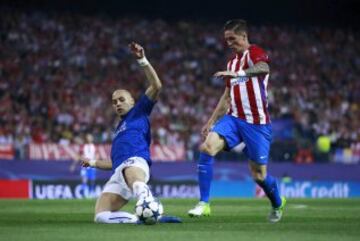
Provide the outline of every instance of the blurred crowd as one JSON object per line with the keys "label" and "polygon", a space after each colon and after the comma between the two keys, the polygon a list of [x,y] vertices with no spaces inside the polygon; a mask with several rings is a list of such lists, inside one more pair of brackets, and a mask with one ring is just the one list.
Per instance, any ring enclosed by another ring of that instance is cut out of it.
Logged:
{"label": "blurred crowd", "polygon": [[[152,20],[119,16],[114,18],[101,15],[91,16],[75,14],[34,12],[30,13],[0,10],[0,144],[12,144],[19,150],[31,143],[82,143],[85,133],[92,133],[96,143],[110,143],[117,120],[111,106],[111,92],[117,88],[127,88],[137,97],[144,92],[146,85],[145,77],[127,48],[129,42],[136,41],[144,46],[146,54],[160,76],[164,87],[159,101],[152,114],[153,142],[163,144],[184,146],[188,150],[196,150],[201,140],[200,131],[210,116],[223,92],[224,82],[212,77],[213,73],[224,69],[229,55],[222,38],[222,23]],[[271,75],[269,85],[269,105],[272,120],[291,119],[294,123],[292,132],[294,144],[302,148],[313,145],[319,136],[328,136],[333,147],[347,147],[360,141],[360,53],[359,32],[351,29],[329,29],[325,27],[263,26],[250,26],[249,38],[251,43],[258,44],[268,51],[271,61]]]}

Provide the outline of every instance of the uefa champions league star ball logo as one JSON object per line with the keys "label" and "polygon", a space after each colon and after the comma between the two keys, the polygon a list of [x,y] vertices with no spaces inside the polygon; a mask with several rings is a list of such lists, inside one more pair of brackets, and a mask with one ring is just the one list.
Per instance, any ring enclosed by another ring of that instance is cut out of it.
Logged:
{"label": "uefa champions league star ball logo", "polygon": [[158,221],[161,217],[164,211],[161,202],[156,198],[147,196],[147,197],[140,198],[137,202],[135,208],[135,214],[138,216],[139,220],[145,224],[152,225],[158,222]]}

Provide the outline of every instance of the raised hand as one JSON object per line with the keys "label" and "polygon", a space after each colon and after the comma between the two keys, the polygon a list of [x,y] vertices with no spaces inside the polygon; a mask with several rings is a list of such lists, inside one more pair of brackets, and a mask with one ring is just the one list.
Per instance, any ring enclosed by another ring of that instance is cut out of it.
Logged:
{"label": "raised hand", "polygon": [[138,59],[140,59],[144,57],[145,55],[144,48],[142,46],[135,42],[132,42],[128,45],[133,55]]}
{"label": "raised hand", "polygon": [[81,166],[84,167],[89,167],[90,165],[90,159],[88,158],[86,158],[82,156],[79,158]]}

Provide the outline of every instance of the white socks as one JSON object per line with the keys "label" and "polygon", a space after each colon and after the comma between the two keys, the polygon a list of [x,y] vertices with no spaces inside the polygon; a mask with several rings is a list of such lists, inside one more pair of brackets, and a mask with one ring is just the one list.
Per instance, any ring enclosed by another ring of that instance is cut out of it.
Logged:
{"label": "white socks", "polygon": [[148,196],[152,197],[152,194],[147,184],[143,182],[139,181],[135,181],[137,182],[134,182],[132,187],[133,193],[136,199],[138,200],[142,197],[148,197]]}
{"label": "white socks", "polygon": [[98,223],[137,223],[138,219],[137,216],[134,215],[127,212],[121,211],[112,212],[110,211],[105,211],[97,214],[96,215],[94,219],[95,222]]}
{"label": "white socks", "polygon": [[[128,213],[129,212],[119,211],[112,212],[110,211],[104,211],[99,213],[95,215],[94,221],[97,223],[137,223],[138,219],[136,215]],[[152,197],[152,194],[149,188],[146,183],[140,181],[136,181],[135,183],[134,181],[132,188],[134,196],[137,200],[143,197],[148,197],[148,196]]]}

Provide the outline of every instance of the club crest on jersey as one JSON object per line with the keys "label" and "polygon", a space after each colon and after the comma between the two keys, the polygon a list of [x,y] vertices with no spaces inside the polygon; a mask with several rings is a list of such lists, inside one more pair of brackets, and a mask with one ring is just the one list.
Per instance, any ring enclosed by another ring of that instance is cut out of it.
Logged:
{"label": "club crest on jersey", "polygon": [[237,77],[235,78],[231,78],[230,82],[231,86],[237,85],[241,83],[247,82],[249,79],[248,77]]}
{"label": "club crest on jersey", "polygon": [[121,125],[115,132],[114,134],[114,138],[121,132],[125,131],[127,127],[126,124],[125,120]]}

